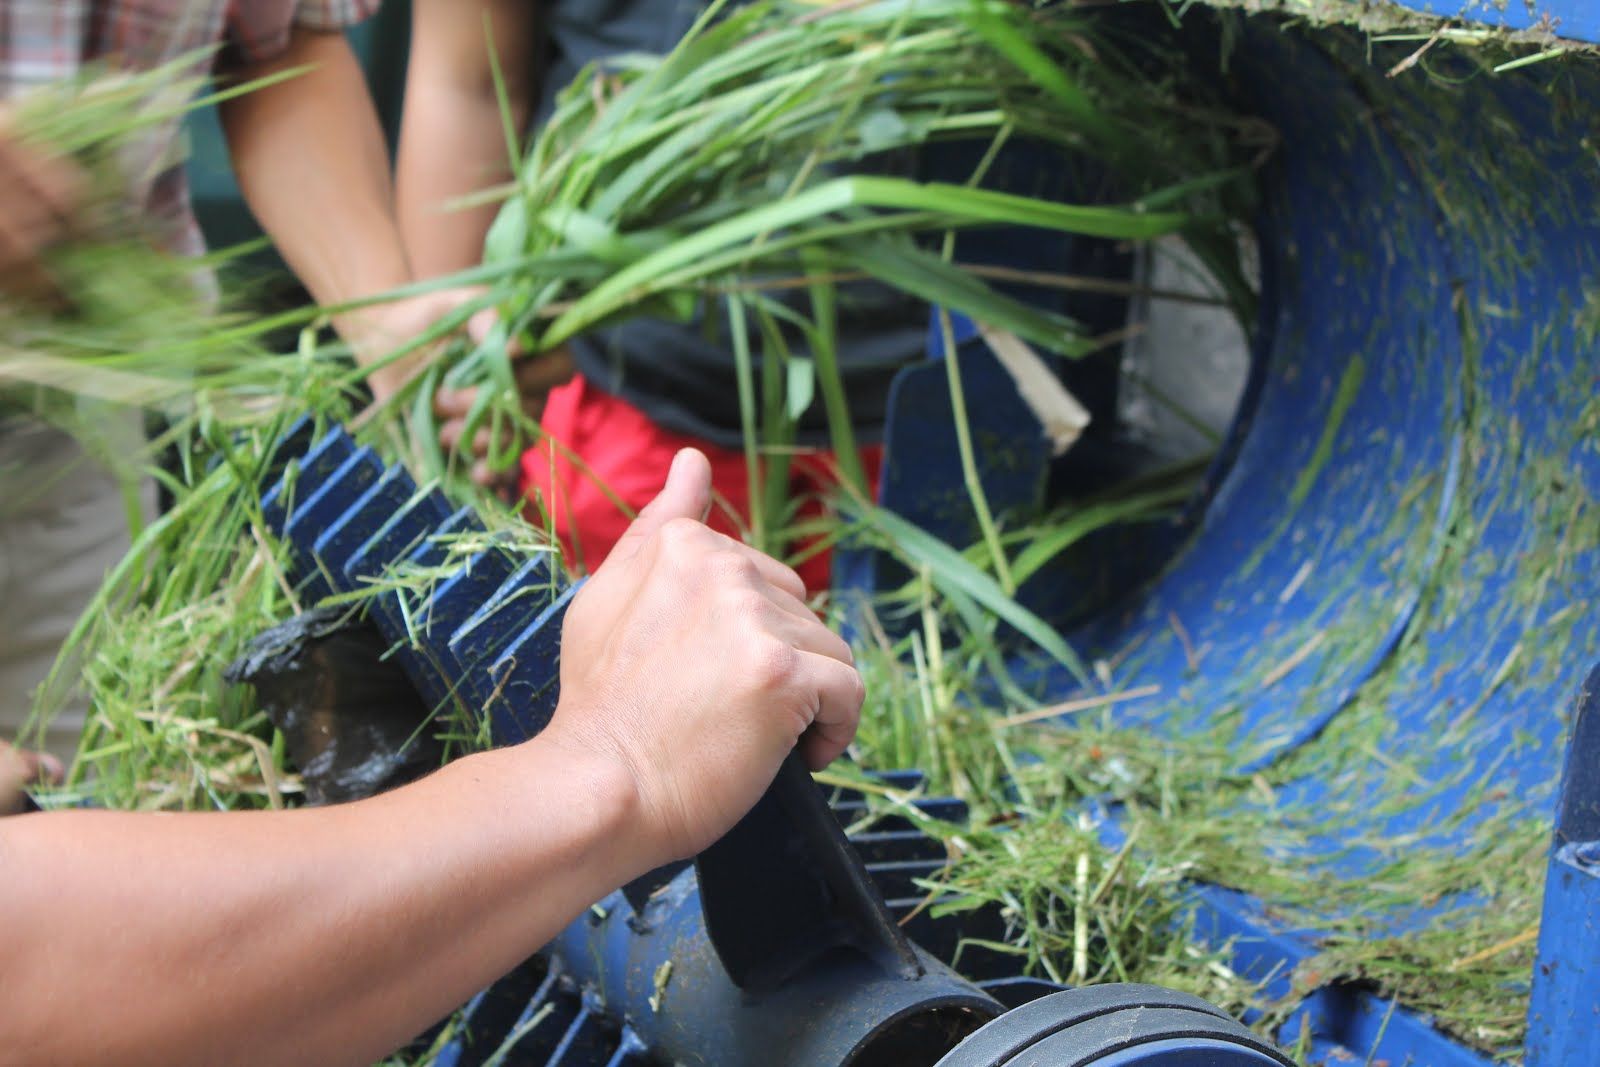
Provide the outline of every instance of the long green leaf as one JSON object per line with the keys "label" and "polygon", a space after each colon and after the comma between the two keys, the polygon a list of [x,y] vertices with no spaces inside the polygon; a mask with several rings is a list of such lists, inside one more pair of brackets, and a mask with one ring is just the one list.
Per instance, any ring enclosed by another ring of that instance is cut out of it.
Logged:
{"label": "long green leaf", "polygon": [[1147,239],[1177,231],[1191,220],[1180,212],[1140,212],[1123,208],[1058,204],[1021,196],[940,183],[921,183],[905,179],[859,176],[835,179],[780,202],[754,208],[695,234],[689,235],[609,277],[554,322],[545,337],[551,346],[589,327],[618,309],[660,290],[662,277],[681,279],[705,276],[699,265],[712,254],[781,230],[853,208],[930,212],[946,216],[952,224],[997,224],[1033,227],[1121,239]]}
{"label": "long green leaf", "polygon": [[934,584],[942,591],[952,591],[970,598],[1016,629],[1068,670],[1084,685],[1091,684],[1090,676],[1080,658],[1061,635],[1036,615],[1004,593],[992,577],[974,565],[954,548],[888,509],[852,503],[848,508],[860,511],[862,521],[885,537],[895,552],[914,565],[927,567]]}

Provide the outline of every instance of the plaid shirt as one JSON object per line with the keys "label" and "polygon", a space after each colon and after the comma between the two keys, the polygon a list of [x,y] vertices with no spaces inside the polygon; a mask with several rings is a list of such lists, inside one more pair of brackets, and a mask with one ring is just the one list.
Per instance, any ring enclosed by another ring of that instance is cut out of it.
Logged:
{"label": "plaid shirt", "polygon": [[[85,65],[99,60],[124,69],[148,69],[221,44],[227,47],[230,57],[246,63],[272,59],[286,49],[293,26],[333,32],[363,20],[377,8],[380,0],[0,0],[0,100],[9,99],[32,88],[76,75]],[[142,157],[165,165],[145,167],[148,179],[130,173],[130,197],[143,204],[148,217],[161,228],[170,248],[183,254],[203,251],[203,241],[190,209],[188,187],[181,164],[174,162],[180,125],[176,122],[157,136]]]}

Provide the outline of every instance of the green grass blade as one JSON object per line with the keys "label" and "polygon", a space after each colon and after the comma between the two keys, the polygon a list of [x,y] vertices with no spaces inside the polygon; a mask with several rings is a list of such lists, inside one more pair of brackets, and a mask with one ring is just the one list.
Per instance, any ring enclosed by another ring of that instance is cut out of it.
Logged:
{"label": "green grass blade", "polygon": [[963,554],[909,521],[886,509],[853,503],[849,507],[860,511],[860,519],[883,536],[896,554],[918,567],[926,567],[934,583],[942,591],[951,591],[969,598],[1013,627],[1073,674],[1081,684],[1091,685],[1090,676],[1080,658],[1061,635],[1036,615],[1007,595],[992,577],[971,563]]}

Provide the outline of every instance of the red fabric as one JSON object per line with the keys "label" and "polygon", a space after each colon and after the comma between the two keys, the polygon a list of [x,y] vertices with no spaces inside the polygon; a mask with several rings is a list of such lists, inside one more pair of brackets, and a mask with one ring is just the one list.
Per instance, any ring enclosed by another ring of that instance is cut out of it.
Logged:
{"label": "red fabric", "polygon": [[[632,404],[596,388],[580,376],[550,393],[541,421],[546,439],[522,455],[523,493],[547,512],[570,560],[591,571],[601,563],[632,520],[617,501],[637,512],[658,493],[675,454],[683,447],[699,448],[710,460],[715,501],[708,523],[716,530],[737,538],[748,523],[750,511],[744,453],[658,427]],[[802,520],[822,514],[824,493],[835,485],[833,453],[818,449],[795,456],[790,463],[790,496],[802,501],[797,517]],[[827,589],[829,582],[830,554],[823,550],[795,567],[811,593]],[[881,472],[882,446],[861,448],[862,461],[874,493]]]}

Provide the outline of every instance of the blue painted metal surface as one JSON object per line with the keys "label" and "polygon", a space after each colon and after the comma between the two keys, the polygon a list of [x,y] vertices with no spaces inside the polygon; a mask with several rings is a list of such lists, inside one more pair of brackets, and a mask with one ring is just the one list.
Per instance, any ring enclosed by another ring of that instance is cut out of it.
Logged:
{"label": "blue painted metal surface", "polygon": [[[383,474],[383,463],[369,447],[354,451],[314,488],[304,482],[284,525],[282,536],[291,544],[299,557],[306,576],[299,587],[301,595],[309,602],[316,602],[332,595],[343,572],[343,552],[329,561],[317,553],[317,545],[324,532],[330,530],[350,509],[352,500],[365,496]],[[381,501],[373,500],[368,505],[374,514],[383,514]],[[359,532],[351,531],[350,537],[359,537]]]}
{"label": "blue painted metal surface", "polygon": [[[354,454],[355,444],[341,428],[327,430],[303,455],[280,456],[290,442],[285,442],[274,457],[275,462],[281,458],[284,469],[262,497],[262,509],[269,529],[276,535],[282,535],[296,502],[315,490],[335,470]],[[302,436],[308,423],[297,425],[297,432],[291,440],[295,440]]]}
{"label": "blue painted metal surface", "polygon": [[496,695],[490,734],[497,744],[513,744],[530,738],[545,727],[554,713],[558,696],[560,637],[566,611],[581,585],[581,581],[565,589],[518,634],[513,635],[487,669],[488,680]]}
{"label": "blue painted metal surface", "polygon": [[1451,18],[1459,18],[1487,26],[1512,30],[1547,30],[1568,40],[1600,42],[1600,9],[1590,0],[1395,0],[1399,4],[1422,13]]}
{"label": "blue painted metal surface", "polygon": [[[1552,810],[1568,700],[1600,648],[1592,607],[1600,582],[1600,296],[1600,184],[1588,155],[1600,66],[1588,60],[1538,65],[1487,78],[1448,54],[1429,60],[1460,84],[1384,73],[1414,45],[1379,47],[1340,32],[1294,33],[1253,19],[1232,42],[1225,75],[1241,110],[1269,119],[1283,140],[1261,178],[1266,201],[1257,227],[1263,288],[1251,383],[1224,452],[1208,477],[1197,527],[1152,583],[1069,634],[1081,653],[1118,662],[1117,689],[1156,684],[1161,695],[1116,708],[1117,721],[1158,735],[1224,731],[1243,773],[1314,757],[1316,741],[1336,722],[1371,722],[1381,727],[1381,760],[1325,762],[1276,793],[1273,816],[1325,827],[1320,850],[1305,862],[1353,879],[1387,862],[1380,849],[1352,844],[1411,836],[1417,847],[1451,847],[1493,820]],[[1303,1000],[1282,1037],[1288,1045],[1309,1025],[1312,1047],[1394,1062],[1472,1066],[1489,1062],[1415,1012],[1347,986],[1324,986]],[[1316,953],[1318,930],[1286,926],[1273,902],[1214,887],[1196,888],[1197,922],[1220,941],[1235,939],[1235,967],[1255,977],[1277,976],[1266,995],[1289,993],[1288,972]],[[934,472],[919,490],[915,457],[953,447],[950,430],[931,443],[928,412],[892,411],[887,444],[894,506],[958,545],[974,541],[968,520],[947,521],[918,502],[949,491],[949,478]],[[1424,926],[1439,912],[1420,903],[1378,916],[1394,934]],[[1063,671],[1034,674],[1041,697],[1070,698],[1079,685]],[[1552,905],[1562,917],[1553,943],[1584,937],[1577,904]],[[1565,4],[1565,30],[1597,19],[1591,5]],[[1588,888],[1569,861],[1556,857],[1565,885]],[[1215,61],[1217,46],[1198,31],[1197,62]],[[1120,840],[1114,809],[1104,823],[1107,840]],[[1113,561],[1089,556],[1085,571]]]}
{"label": "blue painted metal surface", "polygon": [[1530,1005],[1526,1067],[1600,1063],[1600,669],[1596,667],[1576,701],[1557,809]]}
{"label": "blue painted metal surface", "polygon": [[[306,423],[289,430],[273,461],[281,473],[262,495],[262,506],[269,528],[288,544],[297,588],[306,606],[359,591],[397,565],[438,572],[414,602],[402,603],[397,591],[366,599],[369,613],[421,694],[436,708],[454,699],[490,719],[492,736],[509,739],[529,736],[549,720],[558,692],[556,677],[559,625],[573,590],[542,555],[526,560],[489,536],[469,509],[451,512],[447,500],[435,490],[423,493],[404,469],[386,467],[369,448],[358,447],[341,427],[330,428],[299,458],[291,453],[309,439]],[[520,700],[503,699],[512,690]]]}
{"label": "blue painted metal surface", "polygon": [[[349,563],[357,552],[368,545],[377,534],[363,518],[374,514],[382,523],[380,532],[398,515],[405,512],[413,499],[419,499],[417,484],[403,467],[382,469],[375,481],[350,504],[325,525],[312,542],[311,553],[330,574],[348,580],[350,573]],[[424,496],[419,498],[425,507],[431,498]]]}

